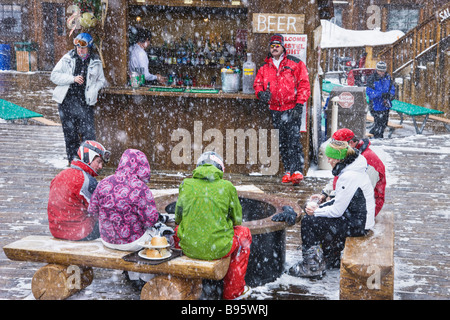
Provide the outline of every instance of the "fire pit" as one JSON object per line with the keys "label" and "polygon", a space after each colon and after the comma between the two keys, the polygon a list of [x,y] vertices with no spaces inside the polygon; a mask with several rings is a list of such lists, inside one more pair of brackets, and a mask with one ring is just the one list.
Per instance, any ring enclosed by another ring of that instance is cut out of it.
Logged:
{"label": "fire pit", "polygon": [[[281,275],[283,271],[285,261],[286,243],[286,231],[287,224],[283,222],[273,222],[271,219],[273,215],[282,211],[282,207],[286,205],[292,206],[296,212],[302,211],[295,201],[270,195],[251,192],[238,192],[239,197],[243,213],[243,225],[250,229],[252,236],[252,241],[251,250],[247,272],[246,279],[247,284],[252,287],[259,286],[273,281]],[[178,194],[162,196],[155,199],[159,212],[164,213],[174,213]]]}

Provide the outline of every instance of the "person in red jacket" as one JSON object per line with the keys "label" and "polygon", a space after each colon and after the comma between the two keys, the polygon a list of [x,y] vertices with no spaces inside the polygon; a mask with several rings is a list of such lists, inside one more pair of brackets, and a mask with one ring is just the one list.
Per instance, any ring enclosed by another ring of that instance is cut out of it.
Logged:
{"label": "person in red jacket", "polygon": [[[385,197],[386,177],[384,164],[374,151],[369,148],[370,144],[369,139],[361,139],[356,138],[352,130],[347,128],[343,128],[338,130],[333,134],[332,138],[339,141],[346,141],[353,148],[359,150],[362,155],[366,158],[368,165],[367,172],[374,187],[375,205],[375,217],[381,210],[385,201]],[[322,192],[325,198],[331,193],[325,188]],[[336,176],[333,181],[332,191],[335,189],[336,183],[338,177]]]}
{"label": "person in red jacket", "polygon": [[307,69],[304,63],[299,59],[291,55],[287,55],[284,45],[284,37],[280,34],[274,34],[270,39],[270,51],[268,56],[265,60],[265,64],[259,69],[254,82],[255,93],[259,100],[268,104],[271,114],[274,128],[279,130],[279,144],[282,162],[285,170],[285,174],[282,179],[282,183],[292,183],[297,186],[303,178],[304,155],[300,139],[301,118],[304,106],[310,95],[310,86]]}
{"label": "person in red jacket", "polygon": [[70,240],[94,240],[100,236],[98,224],[98,218],[88,214],[88,208],[91,196],[97,185],[97,181],[95,178],[103,167],[103,163],[109,161],[110,153],[99,143],[95,141],[89,140],[82,143],[79,148],[77,154],[79,158],[75,158],[71,163],[70,167],[62,171],[51,181],[47,213],[48,213],[49,227],[51,234],[56,238]]}

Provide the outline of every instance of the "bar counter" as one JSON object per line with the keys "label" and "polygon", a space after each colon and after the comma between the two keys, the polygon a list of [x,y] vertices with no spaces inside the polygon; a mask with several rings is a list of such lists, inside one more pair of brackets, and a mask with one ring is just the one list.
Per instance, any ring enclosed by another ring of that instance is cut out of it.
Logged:
{"label": "bar counter", "polygon": [[104,144],[106,148],[112,151],[111,161],[108,166],[116,167],[124,149],[133,148],[142,150],[148,157],[152,170],[162,171],[191,172],[196,166],[196,161],[202,152],[213,149],[224,157],[225,171],[231,173],[273,175],[281,173],[282,166],[278,150],[278,132],[272,128],[270,113],[267,105],[261,103],[253,94],[227,93],[159,92],[149,91],[148,87],[133,88],[124,86],[103,88],[100,92],[99,100],[95,108],[95,118],[98,141]]}
{"label": "bar counter", "polygon": [[[253,94],[245,94],[241,92],[235,93],[226,93],[221,90],[217,90],[219,93],[195,92],[190,92],[189,90],[197,91],[206,90],[204,91],[215,90],[212,88],[207,88],[189,89],[189,88],[184,91],[177,92],[175,91],[150,91],[150,89],[155,87],[148,87],[144,86],[139,88],[125,87],[110,87],[102,89],[102,93],[106,94],[115,95],[143,95],[156,96],[179,97],[201,98],[228,99],[244,99],[257,100],[256,96]],[[167,87],[167,90],[171,89],[175,90],[179,87]]]}

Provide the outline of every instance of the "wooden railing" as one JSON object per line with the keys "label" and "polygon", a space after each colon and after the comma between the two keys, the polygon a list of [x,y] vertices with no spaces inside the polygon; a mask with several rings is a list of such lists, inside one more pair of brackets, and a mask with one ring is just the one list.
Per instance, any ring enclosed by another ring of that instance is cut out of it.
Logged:
{"label": "wooden railing", "polygon": [[363,46],[361,47],[343,47],[327,48],[323,48],[321,54],[321,59],[323,72],[336,71],[341,71],[340,65],[340,59],[345,57],[349,57],[357,62],[363,53],[366,52],[366,48]]}
{"label": "wooden railing", "polygon": [[[428,49],[439,45],[440,41],[443,41],[450,36],[450,23],[441,23],[440,18],[437,13],[436,15],[431,16],[419,25],[411,30],[401,38],[383,50],[378,55],[378,59],[386,61],[388,64],[390,73],[393,74],[399,72],[410,64],[416,59],[427,52]],[[437,12],[440,12],[450,9],[450,3],[448,3]]]}

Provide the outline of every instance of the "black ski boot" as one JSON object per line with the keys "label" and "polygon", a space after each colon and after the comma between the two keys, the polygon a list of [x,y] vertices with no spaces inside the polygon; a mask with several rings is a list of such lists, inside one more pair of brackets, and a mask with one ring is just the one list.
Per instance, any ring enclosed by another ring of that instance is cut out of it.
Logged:
{"label": "black ski boot", "polygon": [[323,252],[319,245],[313,246],[304,252],[303,253],[303,260],[293,266],[289,269],[288,274],[298,277],[302,277],[322,279],[323,275],[325,275],[326,263],[323,257]]}

